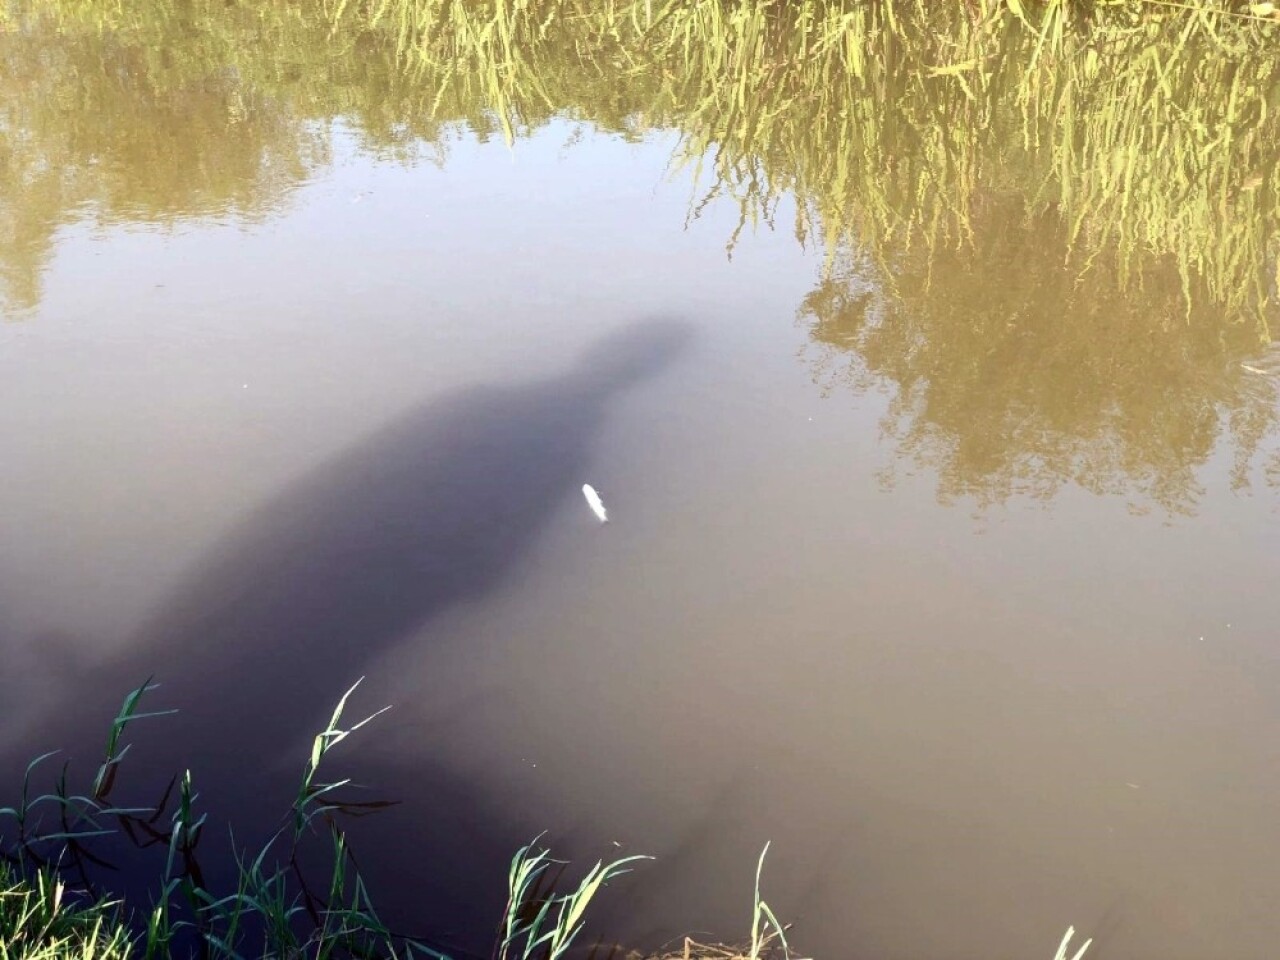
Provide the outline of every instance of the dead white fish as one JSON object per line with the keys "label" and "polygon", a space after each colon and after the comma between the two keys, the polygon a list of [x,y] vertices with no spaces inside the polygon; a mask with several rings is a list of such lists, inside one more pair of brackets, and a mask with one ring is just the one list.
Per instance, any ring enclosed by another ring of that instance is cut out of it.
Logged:
{"label": "dead white fish", "polygon": [[582,490],[585,498],[590,508],[602,523],[608,522],[607,512],[602,500],[596,490],[589,484],[584,484]]}

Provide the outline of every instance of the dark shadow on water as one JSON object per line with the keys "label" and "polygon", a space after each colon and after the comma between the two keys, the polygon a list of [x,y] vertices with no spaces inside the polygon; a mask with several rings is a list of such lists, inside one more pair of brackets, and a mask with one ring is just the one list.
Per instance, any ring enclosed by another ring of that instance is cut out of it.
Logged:
{"label": "dark shadow on water", "polygon": [[[288,784],[297,776],[310,737],[323,724],[337,696],[377,658],[459,602],[478,600],[500,585],[528,554],[557,507],[578,492],[609,406],[622,390],[661,369],[681,350],[689,335],[681,325],[652,321],[603,340],[562,376],[521,385],[470,388],[410,411],[277,494],[253,511],[206,556],[152,616],[125,652],[52,702],[38,741],[22,745],[21,755],[0,758],[0,770],[13,771],[43,749],[65,748],[84,776],[92,776],[108,724],[125,692],[153,674],[164,684],[152,697],[151,709],[178,707],[180,714],[136,727],[130,779],[145,778],[149,787],[179,770],[192,769],[207,808],[237,819],[270,791],[272,817],[289,804]],[[465,784],[442,784],[441,802],[469,806],[474,840],[489,831]],[[393,796],[398,788],[363,762],[360,770]]]}

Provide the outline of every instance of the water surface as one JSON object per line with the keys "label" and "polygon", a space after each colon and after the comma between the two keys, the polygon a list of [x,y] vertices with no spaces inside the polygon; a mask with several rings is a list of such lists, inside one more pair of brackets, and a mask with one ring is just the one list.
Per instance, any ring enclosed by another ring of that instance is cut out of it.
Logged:
{"label": "water surface", "polygon": [[[690,122],[605,99],[535,114],[483,100],[437,105],[376,34],[359,32],[339,59],[322,24],[229,11],[221,18],[99,25],[36,19],[0,35],[5,179],[0,186],[0,277],[8,322],[0,327],[0,714],[6,770],[55,745],[88,767],[119,696],[154,672],[157,704],[183,710],[136,737],[139,779],[190,765],[210,807],[249,817],[290,778],[334,699],[361,675],[360,708],[394,704],[347,760],[362,780],[406,802],[355,831],[371,884],[397,925],[481,953],[502,904],[506,857],[543,829],[558,853],[584,860],[623,851],[657,856],[602,901],[595,933],[646,947],[695,930],[731,939],[746,933],[755,857],[771,841],[765,892],[807,955],[887,957],[1046,956],[1068,923],[1096,937],[1100,956],[1263,957],[1276,937],[1277,667],[1275,404],[1265,298],[1230,300],[1209,269],[1188,283],[1171,252],[1129,255],[1114,236],[1089,249],[1058,205],[1036,208],[993,160],[956,235],[881,230],[867,194],[812,213],[840,192],[789,181],[779,139],[755,159],[779,181],[762,200]],[[601,490],[612,522],[598,525],[579,493],[584,481]]]}

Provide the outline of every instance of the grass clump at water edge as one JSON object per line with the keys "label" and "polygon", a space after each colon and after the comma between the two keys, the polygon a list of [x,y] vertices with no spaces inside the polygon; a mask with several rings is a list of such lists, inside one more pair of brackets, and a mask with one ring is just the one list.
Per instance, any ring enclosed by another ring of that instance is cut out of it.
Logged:
{"label": "grass clump at water edge", "polygon": [[0,864],[0,960],[126,960],[133,956],[134,941],[118,914],[118,904],[106,901],[84,905],[69,900],[66,885],[52,869],[39,869],[29,878],[20,877],[8,864]]}
{"label": "grass clump at water edge", "polygon": [[[121,765],[129,749],[123,738],[132,722],[163,713],[141,713],[139,703],[152,686],[149,682],[128,695],[111,726],[103,761],[85,793],[72,792],[65,765],[51,792],[32,797],[31,777],[50,753],[28,764],[18,805],[0,809],[0,855],[6,863],[12,896],[18,905],[5,913],[0,960],[64,957],[127,957],[145,960],[188,954],[212,960],[253,955],[265,957],[441,956],[430,947],[392,933],[377,916],[337,815],[368,812],[386,803],[357,803],[335,796],[349,781],[323,782],[317,777],[326,753],[373,717],[345,729],[340,725],[350,690],[340,700],[326,728],[315,737],[296,795],[280,825],[256,852],[232,847],[235,876],[231,889],[220,889],[206,878],[200,849],[208,814],[201,813],[190,770],[171,779],[158,802],[148,807],[115,803]],[[99,874],[116,866],[109,857],[150,850],[154,861],[142,868],[151,879],[149,904],[110,899],[100,886]],[[301,867],[300,852],[316,844],[327,850],[328,875],[319,883]],[[36,925],[39,917],[58,919],[73,932],[93,923],[100,935],[91,941],[60,936],[58,924]]]}

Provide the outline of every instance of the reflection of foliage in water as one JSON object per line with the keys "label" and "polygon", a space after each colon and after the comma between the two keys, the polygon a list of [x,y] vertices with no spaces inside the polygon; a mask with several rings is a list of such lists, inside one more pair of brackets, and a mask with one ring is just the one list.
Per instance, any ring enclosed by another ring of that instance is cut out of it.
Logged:
{"label": "reflection of foliage in water", "polygon": [[[219,0],[163,0],[133,5],[107,5],[79,0],[30,0],[19,15],[0,6],[0,304],[19,310],[39,304],[40,282],[58,226],[73,222],[170,224],[189,219],[261,220],[280,211],[297,185],[331,160],[331,122],[341,118],[366,150],[405,161],[415,159],[426,144],[444,144],[448,127],[431,120],[434,91],[414,81],[399,66],[394,45],[384,36],[352,27],[337,33],[313,3],[238,4]],[[486,122],[482,107],[472,104],[478,126]]]}
{"label": "reflection of foliage in water", "polygon": [[[326,155],[323,139],[283,105],[242,82],[220,62],[216,40],[236,36],[235,24],[227,23],[224,35],[196,34],[163,4],[157,4],[134,29],[117,32],[49,14],[0,35],[0,279],[12,307],[33,307],[39,300],[39,278],[59,225],[82,216],[101,222],[171,222],[182,218],[221,216],[258,218],[274,210],[288,189]],[[168,41],[173,34],[199,39],[175,45]]]}
{"label": "reflection of foliage in water", "polygon": [[[1115,260],[1123,279],[1153,258],[1172,257],[1181,275],[1184,298],[1206,296],[1254,322],[1276,268],[1280,138],[1274,107],[1280,106],[1280,23],[1136,3],[1106,5],[1085,15],[1063,0],[1043,4],[1034,24],[1019,19],[1005,0],[943,5],[804,0],[786,5],[759,0],[622,0],[607,5],[580,0],[354,0],[337,4],[343,15],[390,30],[412,69],[447,101],[482,102],[508,130],[519,131],[565,111],[622,131],[669,125],[685,133],[687,160],[713,164],[718,191],[737,197],[747,215],[770,215],[784,194],[801,198],[800,232],[824,234],[833,247],[846,237],[874,248],[972,239],[968,211],[992,192],[1017,192],[1032,209],[1053,209],[1069,223],[1069,244]],[[1201,0],[1207,12],[1227,5]]]}
{"label": "reflection of foliage in water", "polygon": [[940,496],[999,501],[1016,492],[1048,497],[1065,483],[1152,500],[1169,510],[1190,510],[1198,494],[1196,474],[1224,435],[1232,440],[1235,484],[1247,485],[1252,460],[1275,419],[1271,384],[1242,376],[1237,363],[1269,342],[1280,253],[1280,68],[1277,24],[1235,16],[1224,4],[1202,3],[1200,11],[1131,3],[1088,7],[1049,1],[1026,20],[1018,4],[761,3],[756,0],[615,3],[606,14],[578,2],[387,0],[377,10],[412,10],[418,17],[388,17],[420,72],[450,78],[449,63],[469,62],[464,79],[515,130],[552,104],[590,118],[607,102],[609,120],[672,125],[684,133],[683,158],[714,174],[710,196],[729,195],[741,205],[744,224],[773,219],[784,196],[798,198],[797,236],[826,246],[824,279],[801,308],[819,343],[853,355],[859,373],[895,386],[889,426],[903,452],[938,471]]}
{"label": "reflection of foliage in water", "polygon": [[1187,512],[1200,494],[1196,473],[1226,436],[1236,454],[1233,482],[1243,488],[1260,443],[1276,424],[1275,395],[1268,382],[1243,371],[1231,359],[1255,347],[1256,331],[1244,324],[1222,324],[1212,307],[1197,307],[1186,315],[1176,268],[1164,262],[1143,273],[1140,286],[1124,283],[1112,264],[1095,262],[1082,284],[1077,260],[1062,267],[1065,225],[1050,213],[1027,216],[1010,201],[976,215],[974,243],[904,251],[893,264],[896,294],[881,292],[874,264],[850,258],[806,298],[800,314],[823,349],[818,378],[828,384],[851,380],[860,387],[884,380],[895,386],[884,428],[904,454],[935,472],[941,500],[969,497],[984,505],[1018,495],[1048,498],[1066,484],[1152,502],[1171,512]]}
{"label": "reflection of foliage in water", "polygon": [[[12,300],[31,305],[53,230],[89,202],[96,217],[164,221],[179,216],[264,215],[327,154],[327,122],[341,117],[369,149],[410,159],[423,144],[442,154],[457,127],[511,139],[565,114],[632,138],[658,127],[682,131],[681,157],[742,205],[743,225],[774,217],[784,196],[797,196],[796,235],[828,250],[823,280],[803,308],[820,342],[858,353],[862,368],[899,389],[893,428],[905,448],[940,470],[943,495],[998,499],[1018,489],[1047,494],[1068,479],[1095,490],[1139,490],[1176,509],[1195,500],[1194,465],[1204,462],[1223,423],[1250,457],[1269,409],[1259,389],[1243,389],[1235,362],[1269,340],[1280,248],[1279,26],[1232,15],[1208,0],[1197,10],[1138,3],[1079,6],[1053,0],[1026,14],[1006,0],[952,4],[734,0],[284,0],[243,8],[217,0],[169,0],[111,13],[85,0],[27,0],[40,14],[0,37],[0,121],[6,134],[0,192],[0,266]],[[869,320],[844,331],[861,282],[878,290]]]}

